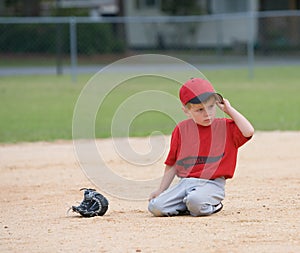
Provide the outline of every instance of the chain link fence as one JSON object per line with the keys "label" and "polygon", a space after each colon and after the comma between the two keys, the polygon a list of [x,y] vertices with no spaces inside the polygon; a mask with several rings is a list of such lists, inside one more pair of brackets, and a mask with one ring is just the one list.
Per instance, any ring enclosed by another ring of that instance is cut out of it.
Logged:
{"label": "chain link fence", "polygon": [[274,64],[283,63],[300,64],[300,11],[270,11],[266,12],[254,12],[198,16],[114,17],[69,17],[25,18],[0,18],[0,75],[35,73],[51,73],[62,74],[67,72],[71,73],[73,77],[78,73],[85,71],[93,72],[107,64],[124,57],[143,53],[165,54],[170,55],[203,67],[248,67],[250,77],[255,64]]}

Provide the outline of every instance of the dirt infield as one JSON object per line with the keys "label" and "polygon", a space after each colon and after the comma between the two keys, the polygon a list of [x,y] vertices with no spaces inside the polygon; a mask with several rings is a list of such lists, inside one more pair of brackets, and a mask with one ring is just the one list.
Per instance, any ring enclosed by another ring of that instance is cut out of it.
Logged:
{"label": "dirt infield", "polygon": [[[49,143],[28,143],[0,145],[0,194],[1,198],[0,219],[0,252],[146,252],[300,252],[300,140],[300,132],[257,132],[252,140],[240,149],[238,166],[234,179],[227,181],[224,209],[219,213],[209,217],[194,217],[186,216],[161,218],[153,217],[147,210],[147,201],[127,201],[105,194],[110,201],[109,211],[104,217],[82,218],[73,213],[66,214],[68,207],[80,201],[83,193],[77,191],[82,187],[93,187],[80,168],[75,156],[72,142],[60,141]],[[120,173],[128,173],[123,163],[112,156],[110,161],[120,168]],[[149,169],[149,175],[158,176],[162,173],[163,165],[161,161],[161,168]],[[111,140],[98,140],[109,146]]]}

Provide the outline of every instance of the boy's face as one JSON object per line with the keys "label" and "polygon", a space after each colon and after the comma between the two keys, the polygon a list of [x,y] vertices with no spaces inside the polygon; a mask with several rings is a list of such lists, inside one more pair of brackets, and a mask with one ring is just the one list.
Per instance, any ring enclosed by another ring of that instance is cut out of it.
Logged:
{"label": "boy's face", "polygon": [[216,100],[214,96],[211,96],[208,100],[202,103],[198,104],[190,104],[190,107],[184,109],[186,114],[188,114],[194,121],[196,123],[202,126],[207,126],[211,125],[211,124],[215,118],[216,112]]}

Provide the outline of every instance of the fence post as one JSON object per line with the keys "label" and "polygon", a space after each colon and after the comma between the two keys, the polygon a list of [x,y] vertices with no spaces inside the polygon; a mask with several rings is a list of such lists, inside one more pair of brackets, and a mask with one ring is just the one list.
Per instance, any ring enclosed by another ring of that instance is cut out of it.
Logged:
{"label": "fence post", "polygon": [[216,53],[218,57],[221,57],[223,54],[223,26],[222,24],[224,20],[223,21],[223,17],[221,18],[216,20],[216,30],[217,36],[216,34],[217,40],[217,46]]}
{"label": "fence post", "polygon": [[77,28],[76,21],[75,17],[71,17],[70,20],[70,53],[71,71],[71,78],[74,83],[77,82]]}
{"label": "fence post", "polygon": [[249,11],[247,17],[248,15],[248,34],[247,49],[248,67],[248,75],[249,79],[253,79],[254,75],[254,16],[253,11]]}
{"label": "fence post", "polygon": [[63,45],[62,36],[62,28],[61,24],[57,23],[56,24],[56,74],[58,75],[62,75],[63,73],[63,54],[62,49]]}

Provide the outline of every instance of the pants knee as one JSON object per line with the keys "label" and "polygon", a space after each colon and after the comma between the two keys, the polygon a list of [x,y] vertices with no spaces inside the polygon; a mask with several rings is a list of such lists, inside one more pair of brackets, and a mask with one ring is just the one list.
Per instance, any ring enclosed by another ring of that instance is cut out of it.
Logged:
{"label": "pants knee", "polygon": [[192,206],[191,205],[188,209],[191,215],[194,216],[207,216],[212,214],[213,212],[213,206],[209,204],[201,204],[203,205]]}
{"label": "pants knee", "polygon": [[186,197],[186,204],[187,208],[192,216],[205,216],[209,215],[213,213],[213,207],[210,203],[209,205],[206,200],[201,198],[198,197],[200,196],[194,197],[191,195]]}
{"label": "pants knee", "polygon": [[150,213],[151,213],[155,216],[159,217],[160,216],[164,216],[162,209],[163,211],[163,209],[161,205],[159,205],[158,201],[155,201],[155,199],[153,199],[149,202],[148,207],[148,209]]}
{"label": "pants knee", "polygon": [[186,209],[186,208],[185,204],[175,205],[174,206],[166,205],[167,204],[163,202],[158,199],[154,199],[149,202],[148,209],[153,215],[158,217],[163,216],[172,216],[177,215],[181,212],[179,211],[185,211]]}

